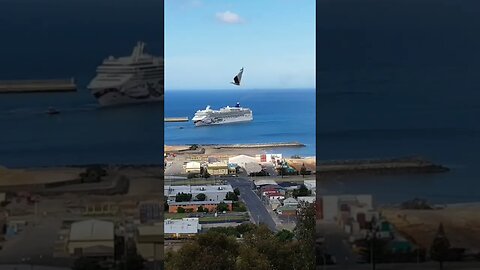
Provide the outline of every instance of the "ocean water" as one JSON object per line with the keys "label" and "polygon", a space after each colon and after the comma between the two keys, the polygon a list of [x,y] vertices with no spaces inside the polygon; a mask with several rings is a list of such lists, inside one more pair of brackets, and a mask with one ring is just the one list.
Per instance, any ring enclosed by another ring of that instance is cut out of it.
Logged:
{"label": "ocean water", "polygon": [[318,57],[317,128],[317,158],[322,159],[370,158],[419,155],[450,168],[451,172],[440,174],[362,177],[344,177],[320,182],[319,187],[324,194],[349,194],[362,193],[373,194],[377,203],[397,203],[416,197],[426,198],[437,203],[480,201],[480,174],[478,167],[480,160],[480,69],[480,22],[477,18],[480,13],[480,1],[417,0],[413,1],[340,0],[336,1],[320,1],[319,5],[317,33],[321,41],[317,50]]}
{"label": "ocean water", "polygon": [[271,153],[282,153],[286,155],[314,156],[316,151],[315,144],[315,89],[269,90],[248,89],[236,90],[229,89],[223,90],[202,90],[176,91],[167,89],[165,99],[165,117],[187,117],[191,119],[197,110],[205,109],[208,104],[213,109],[218,109],[225,106],[235,106],[236,102],[240,102],[241,106],[251,108],[254,120],[250,122],[213,126],[195,127],[192,121],[181,123],[165,123],[165,144],[170,145],[193,144],[221,144],[244,143],[297,142],[303,143],[307,147],[297,148],[288,148],[267,150]]}
{"label": "ocean water", "polygon": [[[86,85],[94,77],[96,67],[109,55],[118,56],[129,55],[137,40],[146,41],[148,51],[156,55],[163,55],[163,2],[146,0],[140,4],[134,0],[74,1],[48,0],[43,1],[31,0],[0,0],[0,31],[2,35],[0,46],[0,80],[23,79],[50,79],[75,77],[78,83],[79,90],[74,93],[0,94],[0,165],[12,167],[41,166],[100,163],[152,163],[161,164],[163,159],[163,107],[160,103],[137,106],[128,106],[115,108],[99,109],[96,101],[86,89]],[[50,105],[62,112],[58,115],[50,116],[44,113]]]}

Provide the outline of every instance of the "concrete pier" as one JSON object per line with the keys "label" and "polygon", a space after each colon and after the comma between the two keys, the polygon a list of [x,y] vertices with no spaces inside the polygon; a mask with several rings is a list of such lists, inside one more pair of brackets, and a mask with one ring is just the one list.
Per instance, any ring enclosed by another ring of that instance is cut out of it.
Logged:
{"label": "concrete pier", "polygon": [[317,164],[317,174],[322,175],[356,174],[375,174],[398,173],[435,173],[448,172],[449,170],[447,167],[433,163],[424,159],[412,157],[414,158],[383,159],[367,160],[353,160],[331,161],[322,161]]}
{"label": "concrete pier", "polygon": [[[235,144],[215,145],[209,145],[214,148],[219,149],[230,149],[251,148],[273,148],[294,147],[305,147],[305,145],[301,143],[297,142],[280,142],[276,143],[268,143],[248,144]],[[208,146],[206,145],[204,144],[204,146]]]}
{"label": "concrete pier", "polygon": [[0,81],[0,93],[16,93],[53,92],[63,92],[76,91],[77,89],[74,78],[68,79],[58,79],[36,80],[20,80]]}
{"label": "concrete pier", "polygon": [[187,122],[189,121],[188,117],[166,117],[165,119],[164,117],[164,122]]}

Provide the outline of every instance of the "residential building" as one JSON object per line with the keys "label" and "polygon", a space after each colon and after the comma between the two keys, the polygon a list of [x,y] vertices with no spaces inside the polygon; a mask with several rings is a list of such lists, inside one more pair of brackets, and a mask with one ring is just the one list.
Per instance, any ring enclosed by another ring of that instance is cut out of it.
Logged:
{"label": "residential building", "polygon": [[228,175],[229,167],[228,169],[228,164],[223,162],[215,162],[213,163],[209,163],[207,166],[207,170],[210,175],[215,176]]}
{"label": "residential building", "polygon": [[256,155],[256,159],[260,162],[264,163],[266,162],[270,162],[276,165],[283,160],[282,155],[283,154],[258,154],[260,155]]}
{"label": "residential building", "polygon": [[306,188],[307,187],[308,190],[312,191],[313,196],[315,193],[316,195],[316,180],[304,180],[304,184]]}
{"label": "residential building", "polygon": [[206,195],[206,201],[221,201],[225,199],[228,192],[234,192],[234,191],[231,185],[208,185],[194,186],[186,185],[172,186],[166,185],[168,186],[164,186],[164,194],[168,199],[168,201],[175,201],[176,195],[180,193],[192,194],[192,199],[194,200],[198,194],[202,193]]}
{"label": "residential building", "polygon": [[307,203],[311,204],[315,203],[316,199],[316,196],[298,196],[297,199],[300,204],[304,204]]}
{"label": "residential building", "polygon": [[296,183],[290,182],[282,182],[278,184],[278,185],[286,190],[290,190],[292,191],[296,189],[299,189],[300,187],[300,185]]}
{"label": "residential building", "polygon": [[256,162],[248,162],[250,163],[246,163],[244,167],[247,174],[248,175],[252,174],[253,173],[258,173],[262,171],[262,166]]}
{"label": "residential building", "polygon": [[271,209],[275,211],[278,207],[282,206],[281,202],[277,199],[273,198],[275,199],[271,199],[269,200],[269,204],[271,208]]}
{"label": "residential building", "polygon": [[185,171],[188,174],[192,173],[197,174],[199,174],[201,170],[201,164],[200,162],[192,161],[190,162],[188,162],[184,165]]}
{"label": "residential building", "polygon": [[291,206],[298,207],[298,202],[295,198],[291,197],[287,198],[283,201],[283,205],[286,206]]}
{"label": "residential building", "polygon": [[145,260],[150,261],[154,261],[163,260],[164,248],[163,244],[164,242],[163,227],[163,223],[156,223],[152,225],[139,225],[136,231],[135,240],[137,253],[142,256]]}
{"label": "residential building", "polygon": [[265,195],[269,200],[273,199],[284,200],[285,198],[285,196],[279,192],[275,191],[271,191],[273,192],[266,192]]}
{"label": "residential building", "polygon": [[361,214],[369,217],[365,218],[371,218],[371,213],[373,208],[371,195],[341,195],[337,196],[333,195],[326,196],[320,196],[321,202],[322,207],[321,212],[322,219],[325,221],[340,221],[348,217],[352,217],[356,220],[360,213]]}
{"label": "residential building", "polygon": [[175,202],[173,201],[168,203],[169,207],[168,212],[171,213],[176,213],[178,212],[178,208],[180,207],[184,209],[188,212],[197,212],[198,209],[201,205],[203,209],[208,209],[209,212],[215,212],[217,209],[218,205],[222,202],[226,203],[230,212],[233,208],[233,202],[231,201],[199,201],[179,202]]}
{"label": "residential building", "polygon": [[237,167],[238,165],[234,163],[228,163],[228,173],[229,175],[236,174],[237,174]]}
{"label": "residential building", "polygon": [[297,209],[299,209],[295,206],[281,206],[276,209],[276,211],[277,213],[282,216],[295,216],[297,213]]}
{"label": "residential building", "polygon": [[141,202],[138,206],[138,210],[140,222],[143,224],[144,223],[159,222],[163,220],[163,216],[164,206],[163,202],[155,201],[148,201],[146,202]]}
{"label": "residential building", "polygon": [[271,185],[278,186],[277,182],[271,179],[257,179],[259,180],[254,180],[254,183],[257,188],[261,188],[262,186]]}

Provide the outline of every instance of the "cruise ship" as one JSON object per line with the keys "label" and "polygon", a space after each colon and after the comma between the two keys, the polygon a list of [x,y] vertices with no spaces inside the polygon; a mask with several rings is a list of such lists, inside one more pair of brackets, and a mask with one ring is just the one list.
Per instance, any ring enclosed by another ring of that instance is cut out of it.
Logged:
{"label": "cruise ship", "polygon": [[101,106],[106,106],[135,103],[162,101],[164,96],[163,85],[163,58],[152,56],[144,52],[145,43],[139,41],[134,48],[132,54],[129,56],[115,58],[111,56],[105,59],[101,65],[97,67],[97,74],[87,87],[92,93],[98,101]]}
{"label": "cruise ship", "polygon": [[205,110],[198,110],[192,119],[196,127],[197,126],[218,125],[223,124],[242,122],[251,121],[253,120],[253,115],[252,111],[248,108],[242,108],[238,102],[235,107],[231,107],[227,106],[222,108],[218,110],[212,110],[208,105]]}

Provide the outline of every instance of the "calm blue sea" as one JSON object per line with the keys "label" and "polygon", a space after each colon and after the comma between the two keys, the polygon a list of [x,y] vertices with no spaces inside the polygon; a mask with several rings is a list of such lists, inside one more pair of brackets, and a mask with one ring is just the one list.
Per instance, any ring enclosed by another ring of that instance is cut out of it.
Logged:
{"label": "calm blue sea", "polygon": [[317,127],[318,149],[317,156],[322,159],[369,158],[418,155],[451,168],[452,172],[436,175],[432,174],[357,178],[346,177],[318,183],[323,192],[332,194],[359,193],[373,194],[377,203],[388,203],[399,202],[416,197],[426,198],[438,203],[451,202],[480,201],[480,173],[478,169],[480,162],[480,39],[479,1],[417,0],[392,0],[388,1],[366,0],[348,0],[328,1],[319,2],[317,33],[321,41],[317,50],[318,58],[318,98]]}
{"label": "calm blue sea", "polygon": [[[35,0],[0,0],[0,32],[2,36],[0,44],[0,80],[21,79],[43,79],[76,77],[80,91],[73,93],[0,95],[0,165],[9,166],[49,166],[69,164],[110,163],[154,163],[161,164],[163,159],[163,107],[157,103],[144,106],[132,106],[108,109],[98,109],[96,101],[85,88],[89,81],[95,74],[95,70],[102,60],[110,55],[119,56],[131,53],[132,48],[138,40],[146,41],[148,50],[154,55],[163,55],[163,5],[162,1],[146,0],[141,3],[132,0],[74,1],[52,0],[39,1]],[[50,105],[63,112],[59,115],[49,116],[44,113]]]}
{"label": "calm blue sea", "polygon": [[315,89],[267,90],[249,89],[235,90],[209,90],[171,91],[167,90],[165,100],[165,117],[187,117],[191,119],[197,110],[204,109],[209,104],[213,110],[226,106],[235,106],[236,102],[240,102],[241,106],[250,108],[253,112],[254,121],[250,122],[206,127],[195,127],[192,121],[181,123],[165,123],[165,141],[166,145],[197,144],[262,143],[277,142],[301,142],[307,147],[268,150],[272,153],[280,152],[286,155],[292,155],[315,156]]}

